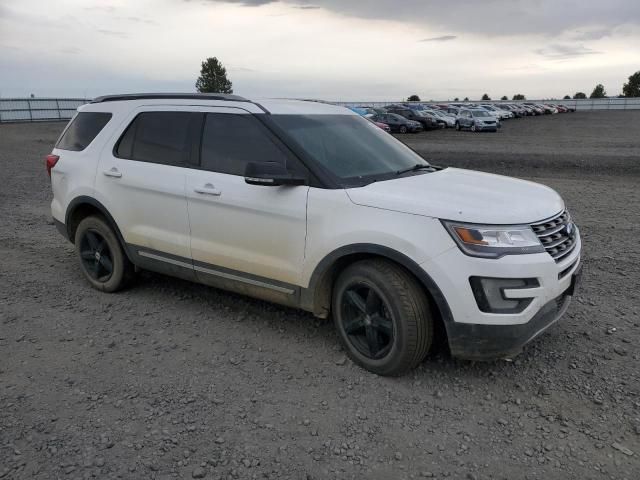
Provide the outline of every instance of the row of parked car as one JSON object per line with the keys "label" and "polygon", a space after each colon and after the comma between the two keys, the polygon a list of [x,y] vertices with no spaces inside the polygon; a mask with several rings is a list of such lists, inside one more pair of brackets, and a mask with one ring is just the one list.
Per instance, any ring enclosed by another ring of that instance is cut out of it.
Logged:
{"label": "row of parked car", "polygon": [[404,103],[388,105],[383,107],[362,106],[348,107],[353,111],[363,116],[387,132],[400,133],[412,133],[443,128],[468,129],[472,131],[497,131],[501,126],[501,121],[514,118],[551,114],[574,112],[575,108],[564,105],[548,103],[543,104],[527,102],[521,103],[505,103],[486,103],[488,104],[468,103],[434,104],[416,103]]}

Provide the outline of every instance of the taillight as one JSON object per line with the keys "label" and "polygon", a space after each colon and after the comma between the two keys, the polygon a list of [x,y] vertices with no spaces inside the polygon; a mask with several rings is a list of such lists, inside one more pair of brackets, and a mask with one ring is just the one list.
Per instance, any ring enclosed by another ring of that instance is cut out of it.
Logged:
{"label": "taillight", "polygon": [[46,169],[49,176],[51,176],[51,171],[58,161],[60,157],[57,155],[50,154],[46,156]]}

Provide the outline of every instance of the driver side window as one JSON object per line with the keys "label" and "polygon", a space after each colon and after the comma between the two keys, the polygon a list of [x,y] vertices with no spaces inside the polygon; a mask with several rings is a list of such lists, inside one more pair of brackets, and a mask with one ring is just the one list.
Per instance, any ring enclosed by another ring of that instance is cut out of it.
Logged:
{"label": "driver side window", "polygon": [[286,154],[275,144],[262,124],[250,115],[244,114],[211,113],[206,115],[203,131],[201,147],[201,167],[206,170],[233,175],[244,176],[247,163],[252,162],[273,162],[282,164],[286,166]]}

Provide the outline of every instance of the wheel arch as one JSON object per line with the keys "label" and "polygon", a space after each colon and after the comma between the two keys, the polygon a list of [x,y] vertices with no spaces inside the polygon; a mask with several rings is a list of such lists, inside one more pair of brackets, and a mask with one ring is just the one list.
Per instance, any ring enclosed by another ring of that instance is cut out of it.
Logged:
{"label": "wheel arch", "polygon": [[372,258],[384,258],[401,266],[414,276],[433,301],[435,307],[445,329],[448,330],[448,325],[453,322],[453,319],[449,305],[441,291],[433,279],[414,261],[409,257],[391,248],[374,244],[361,243],[344,246],[337,249],[330,253],[321,260],[315,268],[311,276],[308,288],[304,289],[301,294],[301,307],[320,317],[327,317],[331,309],[331,301],[333,286],[339,274],[349,265],[357,261]]}
{"label": "wheel arch", "polygon": [[127,257],[131,260],[126,244],[119,228],[115,220],[104,205],[93,197],[85,196],[80,196],[73,199],[68,205],[65,216],[65,226],[68,238],[73,244],[75,240],[75,233],[80,222],[89,215],[96,214],[102,215],[107,221],[109,225],[114,231]]}

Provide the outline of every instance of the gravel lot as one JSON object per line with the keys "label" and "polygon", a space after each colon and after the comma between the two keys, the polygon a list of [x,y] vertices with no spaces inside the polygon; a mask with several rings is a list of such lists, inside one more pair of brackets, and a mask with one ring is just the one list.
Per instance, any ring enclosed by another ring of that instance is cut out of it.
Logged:
{"label": "gravel lot", "polygon": [[0,125],[0,419],[0,478],[51,478],[364,479],[446,478],[457,479],[640,479],[640,245],[640,111],[600,112],[511,120],[497,134],[438,131],[401,137],[434,163],[505,173],[546,183],[562,193],[583,234],[586,249],[584,283],[563,321],[528,347],[514,362],[476,363],[452,360],[445,352],[433,355],[411,374],[399,379],[381,378],[355,367],[342,353],[331,322],[317,320],[310,315],[147,272],[133,288],[113,296],[91,290],[78,269],[72,247],[57,234],[49,216],[50,187],[43,163],[63,124]]}

